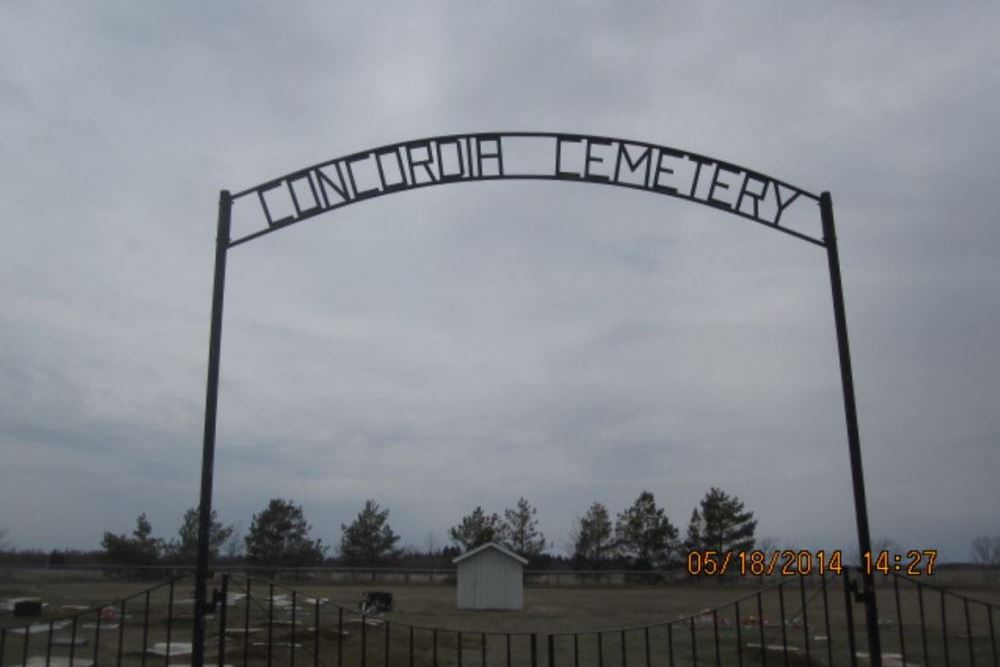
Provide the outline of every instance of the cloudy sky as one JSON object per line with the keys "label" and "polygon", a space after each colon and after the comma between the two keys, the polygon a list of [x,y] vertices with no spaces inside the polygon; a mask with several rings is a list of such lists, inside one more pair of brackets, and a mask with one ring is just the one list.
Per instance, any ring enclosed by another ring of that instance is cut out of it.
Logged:
{"label": "cloudy sky", "polygon": [[[45,2],[14,0],[0,5],[0,441],[0,525],[17,548],[96,548],[104,531],[129,532],[139,511],[148,513],[156,535],[174,536],[184,509],[197,504],[216,209],[220,189],[240,190],[308,165],[389,143],[442,134],[499,130],[563,131],[624,137],[693,151],[759,170],[813,192],[832,191],[837,216],[873,536],[963,560],[974,535],[1000,533],[1000,413],[997,192],[1000,6],[993,3],[792,3],[483,3]],[[710,485],[739,496],[759,519],[758,533],[795,547],[855,549],[854,515],[826,259],[823,249],[706,206],[631,190],[559,182],[493,181],[417,189],[332,211],[235,248],[229,253],[215,491],[222,520],[246,524],[274,496],[300,502],[317,535],[332,544],[369,496],[391,509],[390,523],[409,545],[444,544],[447,528],[478,504],[497,512],[525,496],[538,507],[541,529],[562,553],[574,521],[596,500],[618,513],[647,488],[681,529]]]}

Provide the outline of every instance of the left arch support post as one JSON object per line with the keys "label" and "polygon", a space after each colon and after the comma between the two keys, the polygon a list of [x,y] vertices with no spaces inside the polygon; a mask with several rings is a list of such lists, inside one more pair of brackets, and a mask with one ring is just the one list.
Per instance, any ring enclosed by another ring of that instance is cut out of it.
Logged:
{"label": "left arch support post", "polygon": [[220,194],[218,215],[209,353],[199,512],[199,530],[195,588],[194,615],[192,637],[192,667],[203,667],[204,662],[206,598],[206,587],[208,576],[209,546],[212,508],[212,492],[214,469],[214,457],[224,294],[227,252],[230,241],[230,230],[232,199],[229,190],[222,190]]}

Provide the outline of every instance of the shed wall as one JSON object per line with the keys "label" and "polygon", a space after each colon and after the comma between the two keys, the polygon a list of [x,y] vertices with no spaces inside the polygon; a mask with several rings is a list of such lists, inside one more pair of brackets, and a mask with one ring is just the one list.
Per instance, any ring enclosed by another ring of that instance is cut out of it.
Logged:
{"label": "shed wall", "polygon": [[458,564],[458,576],[457,599],[458,607],[462,609],[523,609],[523,566],[516,561],[494,550],[486,550]]}

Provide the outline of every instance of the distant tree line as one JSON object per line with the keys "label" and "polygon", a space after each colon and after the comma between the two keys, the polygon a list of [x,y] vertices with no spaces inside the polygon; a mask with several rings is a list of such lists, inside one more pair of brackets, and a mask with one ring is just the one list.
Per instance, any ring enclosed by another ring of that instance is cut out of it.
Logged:
{"label": "distant tree line", "polygon": [[[502,514],[488,513],[479,505],[447,531],[453,545],[439,546],[431,532],[424,550],[397,546],[400,539],[388,523],[389,511],[370,498],[351,524],[343,524],[338,557],[329,556],[330,547],[309,537],[312,526],[305,520],[302,508],[291,500],[273,499],[253,518],[245,535],[240,523],[223,525],[212,511],[209,549],[213,562],[257,565],[270,568],[290,568],[326,565],[351,567],[450,568],[453,557],[488,542],[495,542],[529,559],[533,570],[657,570],[681,566],[689,551],[711,549],[719,552],[759,549],[769,552],[780,547],[774,537],[757,538],[755,517],[740,500],[713,486],[691,513],[684,540],[650,492],[644,489],[632,504],[613,519],[605,505],[596,501],[574,523],[567,557],[544,551],[550,544],[538,528],[537,511],[523,496]],[[93,564],[96,558],[107,563],[109,571],[136,575],[150,567],[152,576],[161,576],[151,567],[190,566],[196,562],[199,514],[196,507],[185,510],[175,539],[157,538],[145,513],[138,515],[132,534],[103,533],[100,551],[15,549],[8,540],[9,530],[0,526],[0,564],[12,563],[67,567]],[[970,563],[983,568],[990,581],[1000,580],[1000,536],[980,535],[970,543]],[[896,542],[886,537],[873,540],[873,551],[905,552]],[[861,561],[855,552],[852,563]]]}
{"label": "distant tree line", "polygon": [[[595,501],[576,522],[572,531],[572,554],[567,558],[545,552],[550,544],[538,527],[537,509],[523,496],[501,513],[488,512],[478,505],[448,530],[451,545],[439,547],[431,541],[425,550],[399,547],[400,538],[389,525],[389,510],[369,498],[352,522],[342,525],[337,557],[329,556],[330,547],[310,536],[312,529],[299,505],[288,499],[271,499],[263,510],[254,514],[245,535],[238,524],[223,525],[212,512],[209,551],[213,562],[238,562],[270,568],[293,568],[331,564],[359,567],[397,566],[402,567],[447,568],[456,555],[492,541],[530,560],[533,568],[598,570],[607,569],[659,570],[683,564],[686,552],[692,549],[752,549],[757,522],[739,499],[713,487],[691,514],[685,540],[648,490],[643,490],[632,504],[616,515],[614,522],[604,504]],[[131,534],[103,533],[100,558],[133,573],[147,566],[192,565],[197,557],[199,512],[193,507],[184,512],[175,538],[157,538],[145,513],[139,515]]]}
{"label": "distant tree line", "polygon": [[757,522],[739,499],[712,487],[692,513],[684,540],[680,538],[679,533],[662,508],[658,507],[652,492],[644,489],[632,504],[617,515],[613,523],[606,506],[596,501],[577,522],[573,531],[573,564],[575,569],[584,570],[618,569],[643,570],[659,570],[682,565],[689,551],[711,549],[721,552],[732,550],[748,550],[754,547]]}

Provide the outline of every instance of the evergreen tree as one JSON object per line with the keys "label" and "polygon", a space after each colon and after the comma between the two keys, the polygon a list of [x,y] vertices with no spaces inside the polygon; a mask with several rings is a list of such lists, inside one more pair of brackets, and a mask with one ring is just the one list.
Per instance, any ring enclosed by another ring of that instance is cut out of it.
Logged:
{"label": "evergreen tree", "polygon": [[695,508],[689,521],[686,539],[684,543],[685,549],[689,551],[699,550],[703,548],[703,540],[702,535],[704,531],[704,522],[697,508]]}
{"label": "evergreen tree", "polygon": [[594,502],[588,510],[585,516],[581,518],[575,531],[574,550],[573,558],[577,567],[589,569],[598,569],[613,556],[614,543],[612,522],[605,506],[598,502]]}
{"label": "evergreen tree", "polygon": [[501,534],[503,541],[514,551],[527,559],[541,554],[546,545],[544,535],[537,530],[536,509],[523,497],[519,497],[516,509],[506,509]]}
{"label": "evergreen tree", "polygon": [[[178,531],[179,540],[172,542],[169,546],[169,553],[183,562],[190,562],[195,560],[197,556],[200,512],[198,508],[189,508],[184,515],[182,524]],[[235,529],[234,525],[225,526],[218,521],[217,512],[213,509],[211,513],[211,518],[209,534],[209,546],[210,558],[217,559],[221,546],[229,540]]]}
{"label": "evergreen tree", "polygon": [[[744,504],[737,497],[728,495],[716,487],[712,487],[700,503],[700,511],[696,508],[692,516],[692,524],[688,530],[690,549],[709,549],[721,552],[732,551],[748,551],[753,549],[755,532],[757,521],[753,519],[753,512],[745,511]],[[692,536],[697,537],[696,541],[691,541]],[[701,518],[696,523],[695,518]]]}
{"label": "evergreen tree", "polygon": [[341,523],[342,535],[340,550],[341,558],[344,565],[371,566],[379,564],[397,555],[400,551],[394,547],[400,538],[392,530],[387,521],[389,510],[380,510],[379,506],[373,499],[367,499],[364,507],[350,527]]}
{"label": "evergreen tree", "polygon": [[254,514],[249,531],[245,539],[247,559],[251,562],[269,565],[303,566],[316,564],[322,561],[325,549],[319,540],[310,540],[308,536],[311,526],[306,522],[302,509],[291,501],[272,499],[267,507],[259,514]]}
{"label": "evergreen tree", "polygon": [[670,522],[663,509],[657,507],[653,493],[643,490],[631,507],[618,515],[615,528],[616,541],[620,554],[628,560],[631,566],[637,569],[646,569],[661,568],[668,565],[677,546],[678,531]]}
{"label": "evergreen tree", "polygon": [[471,549],[503,537],[503,527],[499,516],[495,513],[486,515],[481,506],[477,506],[471,515],[464,516],[459,524],[450,528],[449,533],[450,538],[465,550]]}
{"label": "evergreen tree", "polygon": [[[136,525],[131,537],[105,532],[102,539],[102,559],[112,563],[142,566],[150,566],[156,564],[163,554],[164,550],[163,540],[152,537],[151,525],[144,512],[136,518]],[[146,570],[138,570],[135,574],[139,576],[154,576],[153,572]]]}

